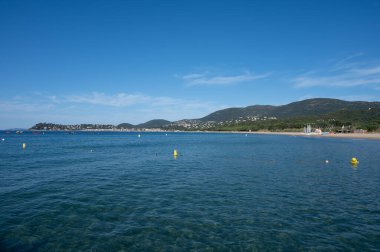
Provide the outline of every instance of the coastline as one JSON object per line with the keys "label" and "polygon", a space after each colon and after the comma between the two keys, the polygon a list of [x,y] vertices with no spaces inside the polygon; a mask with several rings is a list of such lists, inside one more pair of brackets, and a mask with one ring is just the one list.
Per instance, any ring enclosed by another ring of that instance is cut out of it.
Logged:
{"label": "coastline", "polygon": [[261,134],[282,135],[295,136],[310,137],[331,138],[344,138],[361,139],[380,140],[380,133],[346,133],[326,134],[308,134],[310,135],[300,132],[249,132],[249,134]]}
{"label": "coastline", "polygon": [[[89,130],[75,130],[71,131],[63,130],[55,130],[61,132],[134,132],[138,133],[159,132],[181,132],[204,133],[227,133],[246,134],[250,134],[273,135],[280,135],[293,136],[308,137],[331,138],[340,138],[363,139],[376,140],[380,140],[380,133],[345,133],[323,134],[306,134],[302,132],[281,132],[259,131],[252,132],[238,131],[178,131],[174,130],[174,131],[170,130],[164,131],[166,130],[150,130],[130,131],[120,130],[98,129],[93,129]],[[39,132],[50,132],[43,130],[29,130],[24,131]],[[0,130],[0,132],[5,132],[5,130]]]}
{"label": "coastline", "polygon": [[330,138],[334,138],[361,139],[380,140],[380,133],[345,133],[323,134],[306,134],[302,132],[281,132],[259,131],[252,132],[240,131],[166,131],[169,132],[181,132],[202,133],[217,133],[226,134],[230,133],[241,134],[251,134],[272,135],[281,135],[290,136],[309,137]]}

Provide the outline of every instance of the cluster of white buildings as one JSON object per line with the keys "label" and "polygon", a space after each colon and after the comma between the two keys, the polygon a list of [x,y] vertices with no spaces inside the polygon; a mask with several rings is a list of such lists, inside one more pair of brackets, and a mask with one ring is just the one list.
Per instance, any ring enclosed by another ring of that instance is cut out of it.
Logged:
{"label": "cluster of white buildings", "polygon": [[175,127],[179,127],[187,129],[208,129],[212,128],[216,126],[222,126],[241,123],[248,122],[257,121],[274,120],[278,119],[276,117],[258,116],[248,116],[246,117],[240,117],[237,119],[219,122],[213,121],[208,121],[204,122],[200,120],[186,120],[186,119],[174,122],[169,125],[170,126]]}

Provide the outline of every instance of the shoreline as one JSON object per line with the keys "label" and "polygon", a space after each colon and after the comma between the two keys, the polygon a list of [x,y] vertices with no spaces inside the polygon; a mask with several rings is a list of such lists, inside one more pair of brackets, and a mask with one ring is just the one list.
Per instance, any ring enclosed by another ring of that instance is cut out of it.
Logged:
{"label": "shoreline", "polygon": [[[330,138],[334,138],[363,139],[376,140],[380,140],[380,133],[345,133],[323,134],[306,134],[302,132],[281,132],[259,131],[252,132],[240,131],[175,131],[167,130],[169,131],[162,130],[132,131],[110,130],[104,130],[106,129],[99,130],[93,129],[95,130],[75,130],[71,131],[63,130],[56,130],[56,132],[128,132],[143,133],[156,132],[160,132],[165,133],[163,132],[172,133],[178,132],[199,133],[219,133],[226,134],[230,133],[239,134],[250,134],[273,135],[279,135],[294,136],[307,137]],[[50,131],[55,132],[52,130],[26,130],[24,131],[39,132],[48,132]],[[4,130],[0,130],[1,131],[7,132]]]}
{"label": "shoreline", "polygon": [[[380,133],[345,133],[323,134],[306,134],[302,132],[281,132],[259,131],[251,132],[239,131],[179,131],[182,132],[203,133],[220,133],[225,134],[223,133],[245,134],[251,134],[272,135],[278,135],[293,136],[308,137],[329,138],[334,138],[361,139],[380,140]],[[174,132],[176,131],[172,131],[170,132]]]}
{"label": "shoreline", "polygon": [[380,133],[346,133],[326,134],[306,134],[302,132],[247,132],[250,134],[258,134],[279,135],[297,136],[308,137],[329,138],[338,138],[365,139],[376,140],[380,140]]}

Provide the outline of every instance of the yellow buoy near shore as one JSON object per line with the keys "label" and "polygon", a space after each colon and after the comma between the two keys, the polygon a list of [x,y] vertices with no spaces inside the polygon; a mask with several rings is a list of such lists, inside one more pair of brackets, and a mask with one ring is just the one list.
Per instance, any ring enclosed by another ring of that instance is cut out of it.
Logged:
{"label": "yellow buoy near shore", "polygon": [[23,143],[22,145],[22,149],[26,149],[26,143]]}
{"label": "yellow buoy near shore", "polygon": [[177,156],[178,154],[176,148],[173,153],[173,156]]}
{"label": "yellow buoy near shore", "polygon": [[353,157],[350,162],[352,163],[350,164],[356,165],[360,162],[354,157]]}

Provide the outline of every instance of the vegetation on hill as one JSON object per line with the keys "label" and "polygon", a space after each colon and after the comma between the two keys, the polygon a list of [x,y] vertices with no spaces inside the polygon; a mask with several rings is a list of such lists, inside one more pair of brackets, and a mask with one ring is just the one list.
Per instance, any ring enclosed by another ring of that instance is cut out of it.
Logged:
{"label": "vegetation on hill", "polygon": [[279,119],[243,122],[233,123],[221,126],[215,126],[209,130],[226,131],[257,131],[261,130],[278,131],[301,131],[308,123],[314,128],[319,128],[325,131],[336,131],[341,130],[343,126],[350,129],[364,129],[370,131],[375,131],[380,129],[380,109],[374,108],[376,109],[358,110],[341,110],[323,115],[319,116],[299,117]]}
{"label": "vegetation on hill", "polygon": [[122,123],[118,125],[117,126],[118,129],[141,129],[145,128],[148,129],[157,128],[161,128],[171,123],[172,122],[162,119],[155,119],[144,123],[136,125],[131,124],[127,123]]}
{"label": "vegetation on hill", "polygon": [[315,98],[291,103],[286,105],[279,106],[259,105],[250,106],[243,108],[231,108],[220,110],[200,119],[202,121],[227,121],[241,118],[257,116],[264,117],[275,117],[279,119],[287,118],[304,117],[324,115],[330,113],[342,110],[365,110],[369,108],[380,108],[380,102],[353,102],[327,98]]}
{"label": "vegetation on hill", "polygon": [[171,122],[166,120],[160,119],[154,119],[156,120],[151,120],[145,123],[140,124],[136,125],[136,128],[160,128],[165,126],[171,123]]}
{"label": "vegetation on hill", "polygon": [[116,128],[121,129],[131,129],[136,127],[132,124],[126,123],[122,123],[116,126],[118,127]]}
{"label": "vegetation on hill", "polygon": [[253,105],[255,106],[250,106],[243,108],[229,108],[217,111],[210,114],[209,115],[199,119],[199,120],[204,122],[207,121],[214,121],[219,122],[233,120],[241,118],[245,118],[250,116],[254,116],[258,115],[263,116],[268,116],[273,113],[273,112],[276,108],[275,106],[257,105]]}

